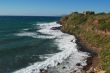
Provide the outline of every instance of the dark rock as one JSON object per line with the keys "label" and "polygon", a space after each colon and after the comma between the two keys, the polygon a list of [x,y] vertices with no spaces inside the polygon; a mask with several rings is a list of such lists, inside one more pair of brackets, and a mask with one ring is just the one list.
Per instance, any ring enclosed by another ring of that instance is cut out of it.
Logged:
{"label": "dark rock", "polygon": [[73,42],[73,40],[70,41]]}
{"label": "dark rock", "polygon": [[40,73],[48,73],[48,71],[44,69],[40,69]]}
{"label": "dark rock", "polygon": [[55,30],[60,30],[62,28],[60,27],[53,27],[50,29]]}
{"label": "dark rock", "polygon": [[77,63],[76,66],[81,66],[81,64],[79,63]]}
{"label": "dark rock", "polygon": [[60,63],[56,64],[59,65],[60,65]]}
{"label": "dark rock", "polygon": [[67,63],[69,63],[68,61]]}
{"label": "dark rock", "polygon": [[63,67],[64,70],[66,67]]}

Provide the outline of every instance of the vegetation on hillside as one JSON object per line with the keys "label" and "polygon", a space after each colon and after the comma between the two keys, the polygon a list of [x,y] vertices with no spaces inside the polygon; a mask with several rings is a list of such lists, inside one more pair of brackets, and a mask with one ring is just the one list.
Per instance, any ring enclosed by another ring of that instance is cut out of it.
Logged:
{"label": "vegetation on hillside", "polygon": [[60,24],[64,25],[62,27],[62,31],[65,32],[72,34],[74,34],[78,37],[82,39],[88,46],[89,44],[92,49],[93,47],[93,51],[94,51],[99,54],[100,59],[101,58],[99,62],[99,65],[101,65],[102,69],[106,71],[108,73],[110,73],[110,13],[100,13],[94,14],[96,13],[92,11],[88,11],[83,13],[74,12],[69,15],[65,16],[60,20]]}

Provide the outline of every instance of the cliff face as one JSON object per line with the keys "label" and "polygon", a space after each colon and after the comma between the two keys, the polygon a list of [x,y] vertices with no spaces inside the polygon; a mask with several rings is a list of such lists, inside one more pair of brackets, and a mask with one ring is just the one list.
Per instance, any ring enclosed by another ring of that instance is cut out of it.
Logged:
{"label": "cliff face", "polygon": [[100,68],[104,70],[108,73],[110,72],[110,14],[108,13],[109,14],[105,13],[100,13],[96,14],[93,12],[89,12],[81,13],[73,12],[75,13],[71,13],[70,15],[60,18],[62,19],[59,21],[62,26],[62,29],[60,29],[64,32],[71,34],[76,35],[80,41],[80,43],[87,47],[90,50],[96,53],[97,53],[92,60],[93,62],[91,66],[95,67],[93,68],[98,68],[98,69]]}

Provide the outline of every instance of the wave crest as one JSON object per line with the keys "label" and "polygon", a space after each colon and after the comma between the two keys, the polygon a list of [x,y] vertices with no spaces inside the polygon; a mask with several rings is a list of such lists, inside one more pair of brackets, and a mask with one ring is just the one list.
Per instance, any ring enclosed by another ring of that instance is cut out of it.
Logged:
{"label": "wave crest", "polygon": [[[56,39],[54,40],[54,44],[56,44],[58,46],[59,50],[63,50],[60,52],[55,54],[44,61],[43,62],[35,63],[33,63],[35,64],[28,67],[22,69],[14,72],[15,73],[40,73],[40,69],[44,69],[47,70],[48,68],[57,66],[60,62],[60,64],[62,63],[66,60],[71,56],[73,58],[69,59],[72,63],[73,61],[72,66],[70,63],[70,67],[72,68],[67,68],[69,69],[65,71],[65,72],[66,73],[66,71],[73,68],[78,70],[79,68],[75,65],[80,62],[80,63],[83,65],[81,66],[86,65],[86,60],[83,60],[85,56],[86,59],[88,56],[88,54],[83,52],[79,52],[78,49],[77,44],[75,42],[76,40],[74,36],[72,35],[70,35],[66,33],[64,33],[59,30],[53,30],[50,28],[55,27],[59,27],[62,25],[55,23],[57,22],[53,22],[51,23],[37,24],[38,27],[39,25],[40,30],[38,30],[38,32],[43,34],[47,34],[47,36],[43,35],[37,35],[37,34],[35,35],[35,33],[26,33],[25,35],[23,34],[19,34],[19,36],[26,36],[24,35],[28,36],[32,35],[31,36],[36,36],[36,38],[41,38],[50,39],[48,38],[52,39]],[[49,35],[51,36],[48,36]]]}

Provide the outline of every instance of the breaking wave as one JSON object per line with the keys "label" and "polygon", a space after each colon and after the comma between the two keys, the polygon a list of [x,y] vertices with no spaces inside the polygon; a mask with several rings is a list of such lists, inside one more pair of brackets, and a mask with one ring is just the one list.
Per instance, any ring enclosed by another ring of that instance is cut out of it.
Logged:
{"label": "breaking wave", "polygon": [[[56,23],[57,22],[51,22],[53,23],[48,23],[38,24],[35,26],[39,26],[40,29],[37,31],[40,33],[45,34],[47,35],[40,35],[35,32],[24,32],[18,33],[15,35],[20,36],[27,36],[35,38],[50,39],[54,39],[54,44],[56,44],[61,52],[56,53],[53,55],[47,57],[46,55],[46,59],[47,58],[45,61],[41,62],[37,63],[39,62],[33,64],[33,65],[27,67],[16,71],[13,73],[40,73],[40,70],[43,69],[47,70],[48,68],[57,66],[58,64],[63,62],[72,55],[73,58],[71,59],[75,59],[72,61],[74,61],[71,67],[74,67],[72,68],[76,67],[76,64],[80,62],[83,65],[81,66],[85,66],[86,64],[86,60],[83,60],[85,56],[87,59],[88,55],[88,54],[84,52],[79,52],[78,49],[77,44],[75,42],[76,40],[74,36],[72,35],[70,35],[66,33],[61,32],[59,29],[56,28],[54,29],[51,28],[57,27],[61,27],[61,25]],[[43,56],[40,57],[43,58]]]}

